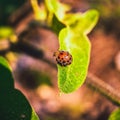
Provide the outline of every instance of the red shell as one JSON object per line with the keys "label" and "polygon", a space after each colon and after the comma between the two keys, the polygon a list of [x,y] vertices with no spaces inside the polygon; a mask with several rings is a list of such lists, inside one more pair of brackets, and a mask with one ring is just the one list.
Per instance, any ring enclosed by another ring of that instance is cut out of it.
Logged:
{"label": "red shell", "polygon": [[57,57],[56,58],[57,63],[62,66],[66,66],[71,64],[72,62],[72,55],[67,51],[59,50],[61,51],[58,51],[54,52],[53,56]]}

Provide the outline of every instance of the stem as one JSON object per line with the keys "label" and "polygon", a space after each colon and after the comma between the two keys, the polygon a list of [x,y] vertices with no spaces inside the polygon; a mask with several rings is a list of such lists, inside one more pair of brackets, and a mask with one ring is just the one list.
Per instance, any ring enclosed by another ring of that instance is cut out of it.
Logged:
{"label": "stem", "polygon": [[102,95],[104,96],[114,104],[118,106],[120,106],[120,95],[119,91],[116,91],[115,88],[114,88],[99,78],[94,75],[90,73],[88,73],[88,75],[86,79],[86,82],[85,82],[88,87],[92,88],[92,89],[97,91]]}

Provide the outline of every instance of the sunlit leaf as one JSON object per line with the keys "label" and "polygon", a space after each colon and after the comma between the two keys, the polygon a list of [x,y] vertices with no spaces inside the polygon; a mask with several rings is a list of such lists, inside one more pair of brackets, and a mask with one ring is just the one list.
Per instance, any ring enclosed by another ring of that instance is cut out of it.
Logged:
{"label": "sunlit leaf", "polygon": [[40,120],[38,116],[37,115],[33,109],[32,112],[31,120]]}
{"label": "sunlit leaf", "polygon": [[13,33],[13,29],[10,27],[0,27],[0,38],[5,38],[10,37]]}
{"label": "sunlit leaf", "polygon": [[88,37],[87,39],[87,34],[91,31],[96,24],[98,19],[98,12],[95,10],[88,10],[87,12],[83,13],[69,13],[70,7],[67,6],[60,3],[59,1],[55,0],[49,0],[49,2],[48,1],[47,5],[50,11],[52,11],[56,16],[58,20],[66,26],[60,32],[59,36],[59,40],[60,50],[64,50],[69,51],[73,58],[73,61],[71,65],[64,67],[58,65],[58,84],[61,92],[68,93],[72,92],[79,88],[83,83],[85,80],[87,74],[90,56],[90,50],[91,46]]}
{"label": "sunlit leaf", "polygon": [[52,12],[56,15],[59,20],[62,20],[64,18],[65,12],[66,12],[71,9],[70,8],[69,6],[65,4],[61,4],[58,0],[45,0],[46,5],[49,11]]}
{"label": "sunlit leaf", "polygon": [[46,7],[41,4],[42,5],[38,5],[38,0],[30,0],[31,2],[32,7],[34,12],[35,18],[37,20],[45,21],[47,16],[47,12],[45,8]]}
{"label": "sunlit leaf", "polygon": [[82,34],[75,35],[69,28],[66,28],[61,31],[59,36],[60,42],[60,50],[66,50],[70,52],[72,54],[73,60],[72,64],[68,66],[64,67],[62,67],[58,65],[58,73],[59,87],[62,92],[67,93],[71,92],[79,88],[83,83],[87,74],[88,64],[89,64],[90,52],[90,44],[86,36]]}
{"label": "sunlit leaf", "polygon": [[109,118],[109,120],[120,120],[120,108],[118,109],[117,109],[111,113],[111,114]]}

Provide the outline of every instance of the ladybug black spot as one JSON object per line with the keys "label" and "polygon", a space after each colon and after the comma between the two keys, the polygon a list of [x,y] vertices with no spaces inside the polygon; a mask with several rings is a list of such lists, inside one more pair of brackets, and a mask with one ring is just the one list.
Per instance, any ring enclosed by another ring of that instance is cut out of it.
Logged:
{"label": "ladybug black spot", "polygon": [[61,50],[63,51],[58,51],[54,53],[54,55],[56,58],[57,63],[62,66],[66,66],[71,64],[73,59],[71,54],[67,51],[65,51]]}

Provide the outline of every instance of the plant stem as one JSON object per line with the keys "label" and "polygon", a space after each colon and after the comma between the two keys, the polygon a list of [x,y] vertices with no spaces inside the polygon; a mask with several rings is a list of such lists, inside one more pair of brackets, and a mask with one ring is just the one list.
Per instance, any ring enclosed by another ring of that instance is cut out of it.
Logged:
{"label": "plant stem", "polygon": [[118,106],[120,106],[120,92],[119,91],[115,91],[117,90],[111,86],[99,78],[94,75],[90,73],[88,73],[86,80],[86,82],[85,82],[88,87],[92,88],[92,89],[97,91],[102,95],[104,96],[114,104]]}

